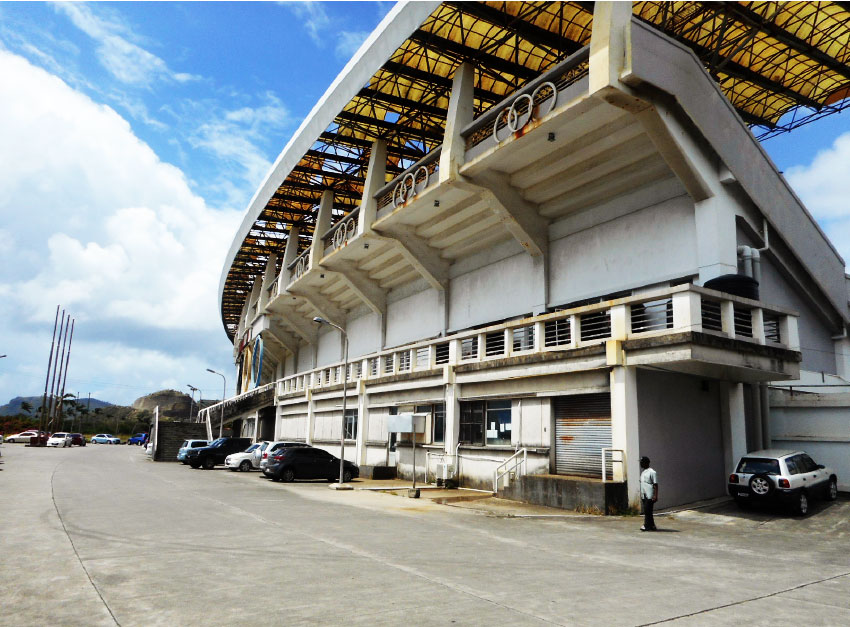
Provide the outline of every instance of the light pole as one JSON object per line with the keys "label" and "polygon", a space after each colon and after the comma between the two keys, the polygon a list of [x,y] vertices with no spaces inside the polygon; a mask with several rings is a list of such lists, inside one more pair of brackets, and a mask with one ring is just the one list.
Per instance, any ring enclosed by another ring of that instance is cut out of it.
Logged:
{"label": "light pole", "polygon": [[223,374],[208,368],[207,367],[207,371],[222,377],[223,381],[223,391],[221,405],[221,414],[220,427],[219,438],[221,438],[223,430],[224,410],[224,403],[226,395],[226,379]]}
{"label": "light pole", "polygon": [[[192,385],[187,383],[187,386],[192,392],[189,411],[189,423],[192,419],[192,411],[194,403],[194,396],[195,392],[200,392],[200,390]],[[199,399],[200,401],[200,394]]]}
{"label": "light pole", "polygon": [[344,461],[345,439],[346,409],[347,390],[348,368],[348,336],[344,329],[337,325],[323,318],[317,316],[313,318],[314,322],[331,326],[337,329],[342,334],[344,341],[344,356],[342,402],[342,416],[340,446],[340,472],[339,483],[335,486],[331,486],[337,489],[344,489]]}

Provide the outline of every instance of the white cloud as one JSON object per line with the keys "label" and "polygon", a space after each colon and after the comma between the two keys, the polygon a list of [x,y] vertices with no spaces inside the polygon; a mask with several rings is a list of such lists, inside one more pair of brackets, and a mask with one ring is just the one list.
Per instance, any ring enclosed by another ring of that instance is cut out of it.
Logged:
{"label": "white cloud", "polygon": [[[156,386],[173,375],[204,371],[200,364],[226,369],[227,347],[218,312],[217,293],[224,252],[228,249],[240,218],[239,212],[211,210],[191,189],[182,171],[161,161],[113,109],[99,104],[19,56],[0,50],[0,137],[4,137],[0,160],[0,313],[0,336],[10,356],[0,381],[0,398],[38,391],[38,384],[6,373],[39,371],[46,360],[55,306],[58,301],[76,316],[80,347],[74,351],[73,371],[99,373],[100,380],[126,382],[129,378]],[[134,389],[119,400],[129,401],[143,393]],[[261,117],[275,114],[242,112],[237,117]],[[112,342],[97,344],[97,337],[109,333]]]}
{"label": "white cloud", "polygon": [[324,39],[320,33],[330,25],[330,18],[320,2],[292,2],[285,5],[302,21],[304,26],[314,43],[320,46],[324,45]]}
{"label": "white cloud", "polygon": [[850,261],[850,197],[847,190],[847,183],[850,179],[850,133],[846,133],[836,138],[832,146],[818,153],[810,164],[791,167],[787,169],[785,175],[792,187],[822,227],[845,261]]}
{"label": "white cloud", "polygon": [[341,31],[338,36],[337,42],[335,48],[335,53],[338,58],[348,61],[360,47],[370,33],[367,31]]}
{"label": "white cloud", "polygon": [[164,60],[131,41],[133,34],[126,26],[114,20],[110,20],[94,14],[89,6],[81,3],[70,3],[64,2],[54,5],[58,11],[65,13],[74,25],[98,43],[97,54],[101,63],[115,78],[124,83],[133,85],[148,86],[157,80],[169,80],[184,82],[200,78],[187,73],[171,71]]}

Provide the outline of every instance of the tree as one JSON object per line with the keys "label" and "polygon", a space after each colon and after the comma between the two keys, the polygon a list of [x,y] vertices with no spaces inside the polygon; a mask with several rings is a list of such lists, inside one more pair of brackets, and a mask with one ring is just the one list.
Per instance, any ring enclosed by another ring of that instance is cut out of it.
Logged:
{"label": "tree", "polygon": [[31,413],[33,408],[31,404],[27,401],[22,401],[21,404],[21,410],[29,416]]}

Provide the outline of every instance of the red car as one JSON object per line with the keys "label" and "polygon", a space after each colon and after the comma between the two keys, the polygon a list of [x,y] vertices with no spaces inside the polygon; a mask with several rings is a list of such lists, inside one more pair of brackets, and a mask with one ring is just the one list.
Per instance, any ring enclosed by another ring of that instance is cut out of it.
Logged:
{"label": "red car", "polygon": [[86,446],[86,442],[85,438],[82,434],[78,433],[71,433],[71,445]]}

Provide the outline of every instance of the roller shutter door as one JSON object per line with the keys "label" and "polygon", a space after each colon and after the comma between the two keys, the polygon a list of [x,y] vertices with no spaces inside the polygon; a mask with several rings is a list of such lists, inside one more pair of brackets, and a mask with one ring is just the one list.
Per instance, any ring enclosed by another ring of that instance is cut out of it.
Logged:
{"label": "roller shutter door", "polygon": [[[598,393],[556,397],[553,402],[556,441],[555,450],[555,459],[556,473],[594,478],[601,478],[601,449],[612,446],[610,393]],[[608,473],[612,472],[609,464]]]}

